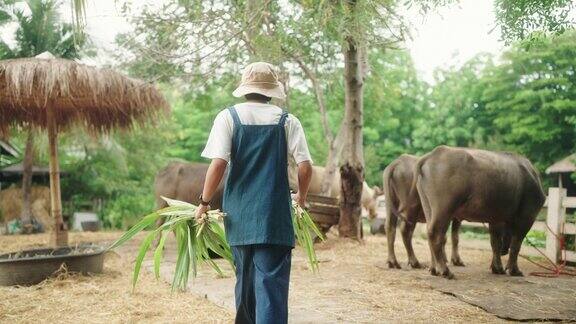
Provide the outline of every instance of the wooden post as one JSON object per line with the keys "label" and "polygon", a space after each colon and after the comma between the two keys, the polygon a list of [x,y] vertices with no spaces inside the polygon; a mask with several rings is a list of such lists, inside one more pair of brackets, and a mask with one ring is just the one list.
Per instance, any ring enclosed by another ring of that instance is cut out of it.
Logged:
{"label": "wooden post", "polygon": [[546,221],[547,225],[546,234],[546,256],[556,263],[560,263],[562,252],[560,243],[558,239],[562,234],[563,236],[562,230],[565,219],[565,209],[563,206],[563,200],[567,194],[566,189],[560,188],[553,188],[549,188],[547,213],[547,217]]}
{"label": "wooden post", "polygon": [[63,223],[61,198],[60,181],[60,176],[57,146],[58,148],[58,130],[53,107],[47,107],[47,120],[49,143],[49,158],[50,180],[51,212],[54,223],[53,234],[50,242],[52,246],[66,246],[68,243],[67,225]]}
{"label": "wooden post", "polygon": [[32,199],[31,195],[32,189],[33,169],[34,159],[34,131],[30,127],[27,137],[23,162],[22,191],[22,209],[20,217],[21,219],[23,232],[28,234],[32,232]]}

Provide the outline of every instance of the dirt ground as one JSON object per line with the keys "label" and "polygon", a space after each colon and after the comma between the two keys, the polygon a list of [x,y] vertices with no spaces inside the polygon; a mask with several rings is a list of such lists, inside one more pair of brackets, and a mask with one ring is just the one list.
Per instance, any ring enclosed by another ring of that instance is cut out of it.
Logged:
{"label": "dirt ground", "polygon": [[[475,306],[465,303],[450,295],[444,294],[432,287],[441,285],[445,279],[431,276],[426,269],[409,269],[406,265],[407,259],[405,250],[397,236],[396,252],[403,269],[388,269],[386,265],[386,238],[382,236],[368,236],[364,244],[342,239],[332,239],[319,248],[319,256],[321,263],[321,272],[316,279],[304,270],[303,254],[299,254],[301,262],[296,261],[291,300],[320,300],[322,305],[343,322],[361,322],[365,323],[388,322],[448,322],[453,323],[470,322],[474,323],[495,322],[503,322],[503,320]],[[506,292],[505,283],[508,276],[492,276],[489,269],[491,257],[491,251],[469,248],[462,248],[460,254],[467,268],[450,267],[457,279],[464,283],[468,281],[484,281],[485,285],[492,286],[497,291],[500,286],[503,294]],[[414,239],[414,248],[419,261],[426,265],[430,258],[427,240]],[[538,269],[524,260],[519,260],[520,268],[527,274]],[[323,312],[323,307],[318,307],[318,312]]]}
{"label": "dirt ground", "polygon": [[[320,273],[315,275],[308,270],[302,250],[296,249],[293,261],[290,303],[304,305],[315,313],[315,318],[333,319],[338,322],[348,323],[415,322],[503,322],[499,318],[479,308],[463,302],[454,297],[433,289],[433,283],[445,279],[432,278],[426,270],[408,270],[405,265],[406,255],[398,240],[396,244],[397,256],[405,269],[391,270],[386,268],[386,239],[382,236],[368,236],[363,244],[331,236],[328,241],[317,246],[320,262]],[[233,312],[191,293],[170,293],[169,285],[163,282],[156,282],[150,272],[144,271],[135,293],[131,292],[130,280],[136,243],[107,256],[103,274],[86,277],[74,275],[62,275],[31,287],[0,287],[0,322],[37,322],[40,318],[50,322],[122,323],[143,322],[182,322],[209,323],[232,322]],[[467,266],[467,271],[461,271],[456,267],[451,267],[457,278],[473,277],[479,273],[489,272],[490,251],[462,247],[461,256]],[[40,246],[49,239],[45,235],[27,236],[0,236],[0,251],[11,251],[19,248]],[[111,241],[120,233],[71,233],[71,242],[100,241]],[[429,256],[427,242],[417,238],[413,244],[421,263],[427,263]],[[519,266],[526,274],[537,268],[522,259]],[[486,281],[487,286],[499,283]]]}

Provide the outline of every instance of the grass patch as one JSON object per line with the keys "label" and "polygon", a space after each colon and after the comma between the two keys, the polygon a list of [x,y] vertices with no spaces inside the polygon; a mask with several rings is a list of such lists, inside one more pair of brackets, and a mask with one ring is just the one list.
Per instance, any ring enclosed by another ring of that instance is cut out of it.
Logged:
{"label": "grass patch", "polygon": [[[460,239],[479,240],[490,240],[490,235],[487,228],[481,227],[475,227],[463,225],[461,228],[460,235]],[[536,230],[530,230],[526,236],[525,241],[524,239],[523,244],[528,246],[532,245],[541,248],[545,248],[546,242],[546,237],[545,232],[540,231]],[[572,236],[572,246],[574,246],[574,236]],[[568,244],[568,236],[566,241]]]}

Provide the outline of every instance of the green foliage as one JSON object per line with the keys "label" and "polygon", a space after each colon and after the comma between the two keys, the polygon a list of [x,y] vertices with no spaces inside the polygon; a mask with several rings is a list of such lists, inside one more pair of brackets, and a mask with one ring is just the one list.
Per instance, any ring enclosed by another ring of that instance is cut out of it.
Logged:
{"label": "green foliage", "polygon": [[531,230],[527,233],[524,244],[527,245],[534,246],[538,248],[545,248],[546,244],[546,236],[545,232],[535,230]]}
{"label": "green foliage", "polygon": [[570,31],[562,35],[550,38],[546,37],[539,37],[537,42],[519,43],[504,54],[502,63],[488,70],[486,77],[482,81],[483,93],[482,100],[485,104],[487,118],[492,119],[492,135],[499,137],[504,146],[524,154],[534,161],[540,169],[576,150],[576,32]]}
{"label": "green foliage", "polygon": [[571,17],[571,10],[575,9],[575,4],[573,0],[495,0],[495,7],[496,17],[501,29],[502,37],[509,42],[522,39],[529,38],[533,32],[538,31],[550,32],[559,34],[574,26],[574,17]]}
{"label": "green foliage", "polygon": [[416,126],[411,136],[414,151],[422,154],[441,144],[512,151],[525,155],[542,171],[552,163],[576,151],[576,73],[575,67],[576,32],[569,31],[555,37],[535,36],[529,41],[520,42],[505,52],[497,64],[490,56],[480,55],[460,67],[436,71],[436,83],[429,88],[425,99],[427,107],[416,116]]}
{"label": "green foliage", "polygon": [[[485,227],[473,227],[464,225],[461,229],[460,236],[461,239],[470,240],[490,240],[490,235],[488,231],[488,225]],[[546,240],[545,232],[534,230],[530,230],[527,234],[522,244],[526,246],[531,246],[539,248],[545,248]]]}
{"label": "green foliage", "polygon": [[16,163],[19,161],[19,158],[14,157],[10,155],[0,155],[0,168]]}
{"label": "green foliage", "polygon": [[210,129],[210,127],[218,112],[225,108],[233,105],[237,101],[231,94],[236,85],[235,80],[227,75],[225,75],[220,78],[206,84],[201,91],[196,90],[187,92],[183,94],[178,94],[172,102],[173,115],[172,117],[173,123],[170,132],[170,137],[171,145],[167,149],[167,155],[173,158],[177,158],[189,161],[206,161],[201,159],[200,154],[204,148]]}
{"label": "green foliage", "polygon": [[[402,153],[423,154],[441,144],[478,147],[496,150],[511,150],[527,155],[541,170],[551,162],[568,154],[574,149],[574,115],[571,104],[574,94],[574,77],[572,73],[574,42],[571,32],[553,39],[543,39],[540,44],[531,42],[529,46],[520,44],[505,53],[502,61],[495,60],[489,55],[481,54],[461,66],[436,71],[434,85],[427,84],[419,78],[408,53],[401,50],[372,50],[369,54],[370,71],[366,77],[364,98],[365,110],[364,137],[365,146],[366,180],[372,185],[380,185],[381,171],[394,159]],[[199,157],[216,113],[237,101],[229,95],[236,84],[233,73],[227,73],[211,79],[199,88],[173,90],[171,94],[174,109],[170,130],[163,137],[167,144],[163,150],[167,159],[178,158],[189,161],[204,161]],[[308,88],[295,87],[289,93],[290,110],[302,121],[315,163],[321,165],[325,163],[327,146],[314,96]],[[330,73],[326,72],[324,92],[330,125],[338,125],[342,119],[343,85],[340,69]],[[531,101],[524,100],[526,93],[517,89],[522,89],[546,93],[541,83],[521,83],[530,73],[544,73],[561,76],[548,79],[546,87],[558,87],[551,103],[538,106],[535,95],[528,96]],[[540,58],[550,63],[536,63]],[[545,143],[539,144],[545,138]]]}
{"label": "green foliage", "polygon": [[462,147],[471,146],[481,146],[487,140],[485,132],[488,127],[484,114],[484,104],[481,99],[484,88],[480,86],[480,81],[486,68],[493,65],[491,56],[480,54],[458,68],[453,67],[446,70],[436,70],[435,75],[435,85],[429,88],[426,98],[428,106],[421,114],[423,118],[418,121],[418,125],[413,133],[414,147],[419,154],[423,154],[442,144]]}
{"label": "green foliage", "polygon": [[103,208],[100,212],[104,225],[116,228],[125,228],[133,224],[143,215],[154,209],[155,203],[153,188],[154,175],[166,162],[166,144],[170,134],[166,130],[166,125],[161,124],[153,132],[151,127],[133,130],[129,133],[116,133],[98,142],[87,138],[82,134],[72,134],[62,139],[62,146],[69,148],[61,154],[62,169],[69,174],[62,178],[63,199],[78,202],[90,201],[98,197],[103,200]]}
{"label": "green foliage", "polygon": [[425,99],[427,86],[418,76],[411,58],[407,51],[397,50],[389,50],[385,51],[373,50],[369,55],[370,71],[365,81],[364,98],[365,119],[364,136],[366,168],[365,172],[367,181],[371,184],[380,184],[382,171],[385,167],[402,153],[412,153],[414,149],[412,135],[417,126],[417,117],[425,111],[426,105]]}
{"label": "green foliage", "polygon": [[[52,0],[29,0],[27,1],[13,1],[0,7],[0,27],[3,23],[12,22],[16,22],[18,26],[15,33],[16,46],[12,49],[5,41],[0,40],[0,58],[9,58],[32,57],[47,51],[58,57],[73,59],[80,58],[81,50],[86,48],[88,44],[88,39],[84,36],[74,38],[73,27],[71,24],[61,22],[59,11],[60,2]],[[25,2],[28,10],[24,10],[17,6],[12,5],[16,2]],[[92,53],[85,51],[83,55],[91,55]]]}

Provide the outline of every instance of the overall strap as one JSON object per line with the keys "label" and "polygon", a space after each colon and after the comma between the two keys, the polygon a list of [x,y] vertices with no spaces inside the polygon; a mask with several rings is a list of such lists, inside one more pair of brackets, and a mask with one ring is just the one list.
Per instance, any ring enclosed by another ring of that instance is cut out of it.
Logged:
{"label": "overall strap", "polygon": [[233,119],[235,128],[237,126],[238,126],[242,125],[236,110],[234,106],[230,107],[228,109]]}
{"label": "overall strap", "polygon": [[281,117],[279,121],[278,125],[283,127],[285,124],[285,122],[288,116],[288,112],[287,112],[283,110]]}

